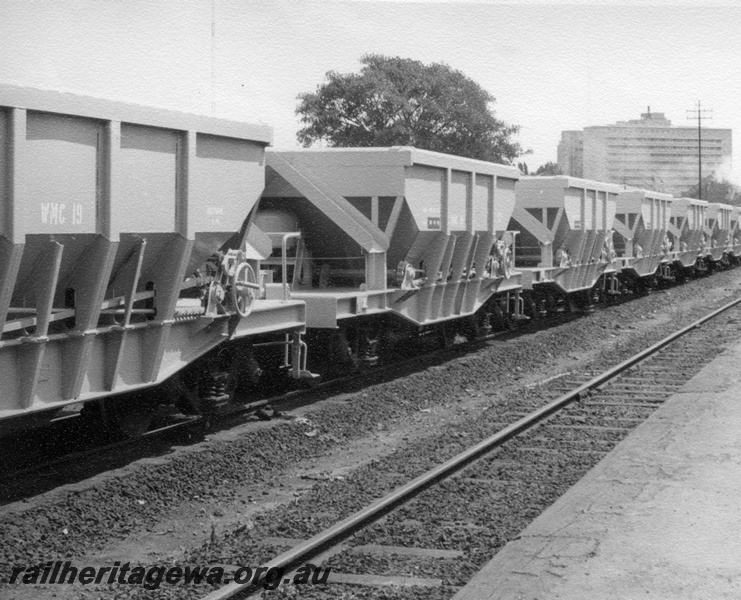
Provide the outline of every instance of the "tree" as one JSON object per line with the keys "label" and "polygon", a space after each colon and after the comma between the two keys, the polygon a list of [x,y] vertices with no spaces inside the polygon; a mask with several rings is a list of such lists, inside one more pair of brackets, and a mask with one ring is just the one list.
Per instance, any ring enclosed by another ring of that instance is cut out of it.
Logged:
{"label": "tree", "polygon": [[406,145],[490,161],[510,163],[523,152],[519,144],[511,139],[520,129],[496,119],[488,106],[495,101],[492,95],[459,71],[439,62],[427,65],[415,60],[377,55],[365,55],[360,60],[362,67],[359,73],[343,74],[331,71],[326,74],[326,82],[318,87],[316,93],[303,93],[298,96],[300,103],[296,110],[305,126],[296,134],[299,141],[305,148],[321,140],[334,147],[359,147]]}
{"label": "tree", "polygon": [[[741,206],[741,188],[726,180],[719,180],[712,174],[702,179],[702,199],[709,202],[715,202]],[[694,198],[698,198],[698,185],[696,185],[682,195],[685,197]]]}
{"label": "tree", "polygon": [[536,176],[550,176],[561,175],[563,174],[562,170],[558,164],[551,161],[549,161],[538,168],[535,173]]}

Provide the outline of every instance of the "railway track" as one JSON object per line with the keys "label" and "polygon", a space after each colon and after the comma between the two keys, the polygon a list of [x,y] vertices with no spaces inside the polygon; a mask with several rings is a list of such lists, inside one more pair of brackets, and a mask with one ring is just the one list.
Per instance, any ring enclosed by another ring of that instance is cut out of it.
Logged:
{"label": "railway track", "polygon": [[[686,323],[703,313],[695,283],[672,290],[553,329],[483,344],[482,353],[459,345],[449,352],[456,358],[410,376],[367,388],[361,383],[349,393],[328,392],[327,402],[293,413],[309,417],[228,431],[192,448],[172,450],[167,457],[138,461],[135,465],[8,506],[3,522],[6,544],[0,564],[29,564],[62,556],[88,557],[95,564],[112,556],[147,564],[162,560],[164,564],[219,564],[260,565],[287,546],[263,545],[264,540],[305,540],[370,501],[458,452],[471,440],[483,438],[496,423],[504,426],[542,401],[544,391],[532,384],[545,381],[552,387],[561,385],[553,373],[572,371],[585,361],[614,360],[640,347],[641,341],[666,335],[674,321]],[[714,307],[733,297],[739,278],[730,270],[710,294]],[[179,597],[200,598],[205,588],[178,588]],[[419,574],[436,576],[433,567],[443,559],[426,559]],[[116,597],[150,597],[127,585]],[[124,546],[98,557],[97,548],[104,543]],[[475,565],[469,553],[459,564],[464,574]],[[420,547],[437,547],[438,542],[420,540]],[[209,541],[209,523],[216,526],[216,538]],[[61,530],[85,514],[85,520],[65,531]],[[233,536],[228,532],[245,526],[249,529]],[[451,534],[450,523],[445,522],[445,536]],[[388,571],[399,579],[396,565]],[[105,597],[107,593],[102,587],[96,593]],[[479,544],[473,535],[470,544]]]}
{"label": "railway track", "polygon": [[[404,358],[402,354],[394,355],[394,360],[369,370],[362,370],[344,377],[333,377],[314,384],[308,389],[296,389],[246,402],[243,408],[222,416],[165,416],[160,419],[161,423],[137,438],[129,439],[111,439],[93,423],[80,423],[85,420],[78,412],[38,430],[23,433],[19,437],[1,441],[0,448],[7,447],[14,451],[0,452],[3,457],[0,467],[0,479],[15,484],[6,486],[0,494],[0,505],[46,491],[52,487],[118,467],[141,458],[154,456],[167,452],[173,445],[186,445],[199,442],[209,433],[225,430],[245,423],[266,407],[285,410],[308,404],[332,392],[348,391],[414,372],[467,351],[474,350],[480,345],[497,338],[524,335],[530,330],[516,331],[500,331],[469,340],[459,337],[456,344],[431,350],[430,346],[436,343],[434,334],[421,342],[424,352]],[[551,327],[579,317],[577,314],[566,313],[535,322],[537,328]]]}
{"label": "railway track", "polygon": [[[457,342],[436,347],[440,341],[433,331],[418,343],[419,348],[404,347],[413,354],[403,351],[396,352],[386,364],[344,376],[333,376],[312,385],[310,389],[298,389],[265,396],[245,403],[243,408],[222,416],[164,416],[159,418],[160,424],[135,439],[112,439],[94,422],[80,423],[84,420],[77,411],[54,421],[46,428],[24,432],[17,436],[0,441],[0,453],[3,457],[0,467],[0,480],[10,481],[24,477],[36,477],[36,484],[47,480],[64,483],[63,472],[66,465],[75,465],[71,480],[77,478],[77,473],[93,474],[148,456],[153,456],[166,451],[171,445],[185,445],[202,440],[206,433],[224,430],[242,423],[253,414],[267,406],[285,409],[310,403],[314,398],[343,387],[349,390],[356,386],[376,383],[423,368],[494,339],[525,335],[534,331],[556,326],[578,318],[587,312],[606,310],[618,303],[629,302],[634,296],[626,296],[612,301],[609,305],[599,304],[591,306],[589,311],[563,312],[532,321],[530,325],[514,330],[505,329],[473,338],[457,336]],[[20,499],[26,492],[16,493],[8,488],[0,496],[0,505]],[[35,486],[30,482],[17,486],[22,490],[29,490],[30,494],[49,490],[48,486]],[[12,448],[12,452],[1,451],[5,446]],[[279,383],[273,387],[283,390],[284,386]]]}
{"label": "railway track", "polygon": [[[274,536],[261,539],[262,553],[282,548],[287,549],[263,566],[267,569],[282,569],[287,573],[306,563],[332,568],[326,585],[321,586],[321,597],[376,597],[380,587],[386,590],[384,597],[450,597],[476,570],[567,489],[708,362],[721,351],[723,344],[736,339],[736,328],[722,326],[736,321],[740,298],[729,303],[609,369],[568,374],[549,381],[499,411],[495,408],[488,416],[498,431],[320,532],[304,538]],[[311,506],[315,514],[333,514],[344,498],[350,498],[361,482],[350,479],[329,484],[324,503]],[[246,597],[260,588],[234,582],[205,596],[204,600],[222,600]],[[229,572],[229,552],[239,556],[239,534],[229,540],[228,548],[212,548]],[[443,447],[462,445],[477,432],[451,431]],[[282,522],[281,531],[308,531],[305,525]],[[316,586],[304,586],[307,596],[320,592]]]}
{"label": "railway track", "polygon": [[[7,482],[0,493],[0,505],[16,501],[48,490],[54,487],[124,465],[144,457],[151,457],[168,452],[172,447],[199,443],[208,434],[229,429],[247,422],[266,407],[281,410],[287,410],[310,403],[338,389],[349,390],[405,374],[451,356],[497,336],[493,334],[474,341],[407,358],[400,358],[392,363],[342,378],[334,378],[315,384],[309,389],[299,389],[246,403],[243,409],[218,417],[198,416],[169,420],[134,439],[110,440],[92,424],[78,423],[84,419],[78,416],[67,418],[62,422],[51,424],[47,430],[40,429],[0,443],[8,448],[0,465],[0,480]],[[71,436],[78,441],[70,443]]]}
{"label": "railway track", "polygon": [[[556,313],[546,318],[541,317],[518,331],[504,330],[484,335],[449,345],[430,351],[430,346],[441,342],[432,330],[422,343],[424,353],[407,357],[409,347],[395,354],[386,365],[344,376],[334,376],[312,386],[311,390],[300,389],[285,392],[285,384],[274,382],[268,386],[282,390],[277,393],[246,402],[244,408],[218,417],[208,415],[187,417],[180,415],[174,419],[167,416],[160,418],[160,424],[136,439],[111,439],[93,423],[84,423],[78,412],[56,420],[46,429],[33,430],[0,441],[0,480],[10,481],[25,477],[35,477],[38,484],[45,480],[64,483],[64,465],[75,465],[74,473],[69,480],[78,479],[77,473],[96,474],[107,468],[113,468],[134,460],[164,452],[172,445],[186,445],[203,439],[205,433],[223,430],[244,422],[245,418],[268,405],[279,407],[307,404],[316,396],[344,386],[351,389],[360,382],[374,383],[411,371],[410,367],[418,365],[425,367],[424,361],[434,362],[447,356],[496,338],[522,335],[537,329],[552,327],[579,317],[585,312],[608,309],[612,306],[630,301],[634,296],[629,295],[612,299],[610,303],[593,305],[586,311]],[[9,488],[0,497],[0,505],[24,498],[25,491],[17,493]],[[51,487],[30,483],[17,486],[31,494],[46,491]],[[7,447],[13,451],[3,451]]]}
{"label": "railway track", "polygon": [[[430,351],[440,341],[433,331],[419,344],[424,350],[418,354],[419,349],[404,348],[412,351],[412,357],[403,351],[395,353],[386,364],[344,376],[334,376],[312,385],[310,389],[300,389],[284,392],[285,384],[277,382],[270,386],[283,391],[250,401],[245,401],[244,407],[225,415],[159,417],[160,424],[135,439],[112,439],[95,423],[79,423],[85,421],[77,411],[55,420],[46,428],[28,431],[0,441],[0,480],[10,481],[24,477],[37,477],[37,484],[45,479],[64,483],[63,472],[66,465],[75,465],[75,472],[94,474],[102,470],[166,451],[171,445],[186,445],[203,439],[205,433],[224,430],[242,423],[258,410],[271,405],[279,408],[300,406],[312,402],[313,398],[342,387],[352,390],[354,386],[376,383],[429,365],[499,337],[508,338],[555,326],[579,318],[583,313],[608,309],[617,304],[629,302],[633,295],[614,299],[608,304],[595,304],[586,311],[556,313],[546,318],[542,317],[517,330],[502,330],[469,339],[459,337],[457,342]],[[20,499],[25,492],[19,493],[6,489],[0,496],[0,505]],[[30,489],[32,494],[47,491],[48,486],[19,485],[20,489]],[[99,466],[91,465],[88,460],[98,462]]]}
{"label": "railway track", "polygon": [[[333,392],[351,391],[413,372],[447,360],[463,352],[474,350],[481,345],[497,338],[510,339],[577,319],[584,313],[564,312],[531,322],[530,326],[513,331],[499,331],[473,339],[457,338],[455,345],[436,348],[437,340],[433,332],[419,343],[416,351],[423,349],[421,353],[405,357],[403,352],[396,354],[393,360],[369,370],[363,370],[344,377],[334,377],[315,384],[309,389],[299,389],[266,396],[246,403],[244,408],[226,415],[182,418],[162,417],[158,426],[136,439],[110,439],[91,423],[80,423],[82,417],[67,418],[51,426],[60,429],[56,434],[43,429],[24,433],[19,439],[3,440],[0,445],[11,445],[13,452],[2,452],[3,459],[0,465],[0,480],[7,482],[0,494],[0,505],[11,503],[90,476],[125,465],[142,458],[165,454],[174,446],[190,445],[202,441],[207,434],[225,430],[241,425],[266,406],[284,410],[306,405]],[[616,303],[630,302],[631,295],[606,305],[595,305],[590,310],[608,310]]]}

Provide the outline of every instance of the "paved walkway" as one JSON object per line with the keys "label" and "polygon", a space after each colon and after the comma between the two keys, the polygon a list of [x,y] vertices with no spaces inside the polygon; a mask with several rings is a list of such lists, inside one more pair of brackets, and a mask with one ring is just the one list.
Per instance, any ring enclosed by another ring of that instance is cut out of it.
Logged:
{"label": "paved walkway", "polygon": [[649,599],[694,600],[741,599],[741,342],[720,355],[601,461],[590,473],[531,524],[518,539],[509,543],[474,579],[455,596],[454,600],[536,600],[565,599],[606,600]]}

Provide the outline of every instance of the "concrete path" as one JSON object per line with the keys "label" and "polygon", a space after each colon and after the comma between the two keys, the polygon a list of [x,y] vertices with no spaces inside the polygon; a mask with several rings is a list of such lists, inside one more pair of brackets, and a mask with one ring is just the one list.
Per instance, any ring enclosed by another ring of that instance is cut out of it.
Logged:
{"label": "concrete path", "polygon": [[453,600],[505,599],[510,600],[582,599],[595,600],[660,599],[691,600],[741,599],[741,342],[717,357],[600,462],[589,474],[539,517],[516,540],[509,543]]}

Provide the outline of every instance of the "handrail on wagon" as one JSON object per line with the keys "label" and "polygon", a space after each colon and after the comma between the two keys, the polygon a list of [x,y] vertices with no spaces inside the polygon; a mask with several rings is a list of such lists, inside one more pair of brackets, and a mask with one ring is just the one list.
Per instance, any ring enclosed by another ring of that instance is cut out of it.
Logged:
{"label": "handrail on wagon", "polygon": [[[17,318],[10,318],[2,325],[1,334],[37,326],[37,308],[8,307],[8,315],[28,315]],[[124,309],[119,308],[126,302],[126,296],[118,296],[104,300],[101,304],[101,314],[123,314]],[[53,322],[75,317],[76,313],[76,308],[52,308],[49,321]],[[150,290],[134,293],[133,302],[138,302],[156,297],[155,291]],[[155,309],[131,309],[131,313],[144,314],[155,314]]]}
{"label": "handrail on wagon", "polygon": [[[36,309],[21,309],[9,308],[8,313],[14,313],[31,314],[31,316],[14,319],[8,319],[2,326],[0,334],[8,333],[26,328],[35,327],[38,321]],[[49,317],[49,323],[67,319],[75,316],[75,309],[59,308],[53,308]]]}
{"label": "handrail on wagon", "polygon": [[[126,296],[118,296],[103,301],[101,305],[102,310],[116,307],[124,304],[126,300]],[[148,299],[154,298],[156,294],[154,290],[146,290],[134,294],[133,302],[136,302]]]}
{"label": "handrail on wagon", "polygon": [[[289,239],[300,238],[302,233],[298,232],[290,232],[283,235],[281,244],[282,254],[281,261],[282,267],[283,301],[289,301],[289,293],[287,277],[287,243]],[[297,264],[294,268],[298,268]]]}

